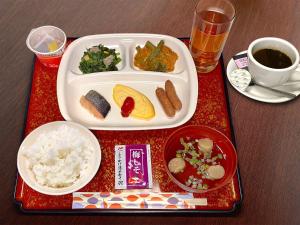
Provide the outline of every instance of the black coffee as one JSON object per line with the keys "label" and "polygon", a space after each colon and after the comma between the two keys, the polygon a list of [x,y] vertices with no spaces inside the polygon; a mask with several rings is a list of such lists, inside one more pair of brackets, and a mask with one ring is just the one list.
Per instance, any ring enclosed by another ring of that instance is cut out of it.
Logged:
{"label": "black coffee", "polygon": [[253,55],[256,61],[257,61],[261,64],[267,67],[278,69],[286,68],[292,65],[292,60],[285,54],[280,51],[272,49],[261,49],[254,53]]}

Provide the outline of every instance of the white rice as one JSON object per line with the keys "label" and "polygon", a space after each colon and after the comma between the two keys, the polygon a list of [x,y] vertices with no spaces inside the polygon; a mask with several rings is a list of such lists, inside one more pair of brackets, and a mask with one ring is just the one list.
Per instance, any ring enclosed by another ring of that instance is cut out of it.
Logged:
{"label": "white rice", "polygon": [[29,168],[33,173],[37,182],[41,185],[56,188],[67,187],[73,185],[81,177],[85,177],[90,170],[93,152],[90,141],[82,135],[78,129],[73,128],[63,125],[54,130],[46,133],[40,134],[34,144],[24,150],[24,155],[28,160],[29,164]]}

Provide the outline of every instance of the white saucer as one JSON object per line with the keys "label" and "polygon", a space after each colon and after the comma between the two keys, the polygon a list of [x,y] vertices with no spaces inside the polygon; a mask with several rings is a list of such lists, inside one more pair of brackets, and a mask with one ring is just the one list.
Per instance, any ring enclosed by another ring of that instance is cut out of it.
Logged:
{"label": "white saucer", "polygon": [[[232,59],[228,62],[226,73],[227,71],[227,78],[232,86],[239,92],[244,95],[252,99],[263,102],[270,103],[280,103],[292,100],[293,98],[286,97],[279,94],[280,93],[273,92],[258,86],[254,85],[247,88],[246,91],[241,90],[232,84],[228,78],[228,76],[233,70],[237,69],[237,67],[233,59]],[[300,94],[300,76],[300,71],[295,71],[292,75],[290,80],[283,84],[284,85],[274,87],[274,88],[293,93],[293,94],[297,95],[297,98]],[[299,82],[293,83],[295,84],[290,84],[290,82],[297,80],[298,80]],[[239,54],[246,53],[246,51],[242,51],[244,52],[237,53]]]}

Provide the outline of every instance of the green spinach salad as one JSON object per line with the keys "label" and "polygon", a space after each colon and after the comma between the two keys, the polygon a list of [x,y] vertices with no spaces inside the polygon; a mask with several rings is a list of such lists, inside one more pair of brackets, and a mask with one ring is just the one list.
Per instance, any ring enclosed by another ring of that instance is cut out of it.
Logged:
{"label": "green spinach salad", "polygon": [[117,71],[118,69],[116,65],[121,61],[120,54],[121,53],[117,53],[115,49],[111,49],[101,44],[97,45],[99,46],[94,46],[90,48],[89,48],[85,51],[83,56],[82,56],[79,68],[83,74],[98,72],[113,71]]}

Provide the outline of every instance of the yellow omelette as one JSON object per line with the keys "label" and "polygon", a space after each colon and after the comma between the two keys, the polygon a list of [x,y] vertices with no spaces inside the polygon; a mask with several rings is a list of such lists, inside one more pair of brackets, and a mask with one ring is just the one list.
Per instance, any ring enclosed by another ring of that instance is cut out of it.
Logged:
{"label": "yellow omelette", "polygon": [[143,119],[148,120],[154,117],[155,115],[155,110],[153,105],[149,99],[144,95],[138,91],[125,85],[117,84],[113,89],[113,98],[117,105],[121,108],[124,102],[127,97],[131,97],[134,99],[135,105],[133,110],[130,115],[131,116],[138,119]]}

